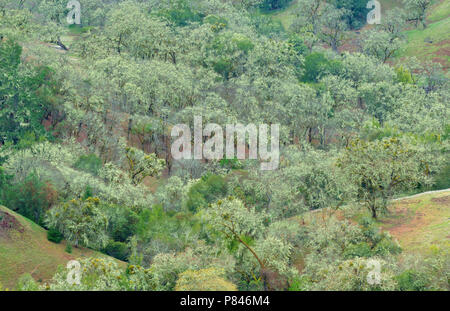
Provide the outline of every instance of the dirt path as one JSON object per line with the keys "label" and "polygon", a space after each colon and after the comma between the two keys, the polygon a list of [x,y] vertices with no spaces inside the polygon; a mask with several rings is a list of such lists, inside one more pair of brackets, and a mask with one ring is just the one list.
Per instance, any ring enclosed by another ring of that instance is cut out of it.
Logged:
{"label": "dirt path", "polygon": [[417,194],[411,196],[403,197],[391,200],[393,201],[393,202],[401,200],[413,198],[418,197],[424,195],[430,194],[437,193],[447,192],[450,191],[450,187],[449,189],[438,190],[425,192]]}

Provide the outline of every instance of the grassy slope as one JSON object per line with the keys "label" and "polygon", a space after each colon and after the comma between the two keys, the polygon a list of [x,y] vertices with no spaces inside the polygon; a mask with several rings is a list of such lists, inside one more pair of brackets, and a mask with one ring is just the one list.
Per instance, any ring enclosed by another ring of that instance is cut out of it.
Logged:
{"label": "grassy slope", "polygon": [[275,20],[277,20],[281,22],[285,30],[288,30],[290,26],[293,22],[295,18],[295,9],[296,9],[298,5],[298,1],[297,0],[293,0],[289,6],[283,9],[267,14],[270,15]]}
{"label": "grassy slope", "polygon": [[[386,214],[379,215],[378,224],[382,230],[388,231],[401,245],[404,254],[413,253],[427,253],[431,247],[438,247],[450,251],[450,188],[439,192],[418,194],[412,197],[397,200],[391,203]],[[345,218],[355,223],[364,216],[370,217],[370,214],[366,208],[354,206],[346,206],[336,212],[328,209],[317,210],[304,216],[304,221],[309,222],[311,218],[320,219],[334,215],[341,219]]]}
{"label": "grassy slope", "polygon": [[[406,31],[405,34],[408,41],[396,55],[396,59],[400,60],[405,57],[415,56],[421,60],[430,60],[441,63],[446,71],[450,66],[450,1],[446,0],[435,0],[432,6],[429,10],[427,20],[429,26],[425,29],[419,28]],[[281,22],[285,29],[289,29],[295,17],[294,12],[299,3],[295,0],[287,8],[271,13],[272,18]],[[382,13],[395,7],[403,7],[402,0],[380,0],[382,8]]]}
{"label": "grassy slope", "polygon": [[428,13],[427,21],[428,25],[426,29],[419,28],[409,30],[405,32],[408,42],[396,56],[398,58],[416,56],[419,60],[430,60],[441,63],[446,70],[449,70],[450,60],[450,2],[447,0],[436,0],[430,9]]}
{"label": "grassy slope", "polygon": [[421,195],[416,197],[397,201],[392,204],[387,215],[380,217],[379,222],[382,228],[389,231],[399,242],[406,253],[417,252],[422,253],[428,251],[432,245],[442,248],[450,250],[450,190],[438,193]]}
{"label": "grassy slope", "polygon": [[[280,21],[286,30],[288,30],[290,26],[293,22],[295,18],[295,10],[299,5],[297,0],[293,0],[291,4],[286,8],[272,12],[273,13],[267,13],[274,19]],[[402,0],[380,0],[382,11],[383,12],[402,5]]]}
{"label": "grassy slope", "polygon": [[[386,214],[379,215],[378,223],[381,229],[389,232],[398,241],[402,248],[404,253],[419,253],[423,254],[428,252],[433,245],[450,251],[450,188],[439,192],[419,194],[412,197],[397,200],[391,203]],[[355,207],[348,207],[337,213],[339,217],[344,217],[353,221],[356,221],[364,216],[370,216],[369,212],[365,208]]]}
{"label": "grassy slope", "polygon": [[0,282],[4,288],[14,289],[17,281],[20,276],[25,273],[30,273],[35,280],[42,282],[50,279],[57,269],[58,265],[64,265],[70,260],[83,257],[104,257],[105,255],[99,253],[88,249],[80,248],[81,249],[74,248],[71,254],[65,252],[66,243],[64,241],[59,244],[53,243],[47,240],[46,230],[31,221],[4,207],[0,206]]}

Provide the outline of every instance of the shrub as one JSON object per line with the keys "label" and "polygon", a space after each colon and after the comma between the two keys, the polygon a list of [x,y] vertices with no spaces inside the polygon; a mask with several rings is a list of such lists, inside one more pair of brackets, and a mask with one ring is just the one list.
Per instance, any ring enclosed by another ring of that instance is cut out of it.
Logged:
{"label": "shrub", "polygon": [[344,252],[343,255],[345,259],[350,259],[356,257],[366,257],[366,258],[371,256],[371,248],[369,244],[365,242],[361,242],[357,244],[352,244],[347,247]]}
{"label": "shrub", "polygon": [[450,188],[450,180],[449,175],[450,177],[450,163],[446,163],[445,165],[440,172],[438,172],[434,178],[435,182],[433,189],[439,190],[442,189],[446,189]]}
{"label": "shrub", "polygon": [[42,182],[36,174],[32,173],[26,177],[24,181],[22,182],[4,187],[3,192],[4,199],[2,203],[13,210],[41,225],[43,224],[43,218],[45,214],[58,200],[58,194],[51,184],[47,182]]}
{"label": "shrub", "polygon": [[103,165],[101,159],[94,154],[87,154],[89,155],[84,155],[80,156],[76,163],[74,165],[75,168],[82,171],[90,173],[95,176],[96,176]]}
{"label": "shrub", "polygon": [[138,214],[129,208],[124,206],[116,205],[106,204],[101,206],[102,212],[107,216],[108,220],[108,235],[115,241],[123,242],[127,241],[127,239],[136,234],[138,224],[140,220]]}
{"label": "shrub", "polygon": [[261,4],[260,5],[261,8],[265,10],[275,10],[287,7],[291,0],[263,0]]}
{"label": "shrub", "polygon": [[203,176],[201,180],[199,181],[189,189],[188,194],[187,206],[190,211],[195,212],[199,207],[204,206],[208,203],[212,203],[219,198],[225,196],[227,193],[227,187],[226,182],[224,178],[217,175],[210,174]]}
{"label": "shrub", "polygon": [[401,83],[410,84],[411,84],[414,82],[411,74],[410,71],[402,66],[398,66],[400,67],[396,67],[395,70],[397,77],[397,81]]}
{"label": "shrub", "polygon": [[72,253],[72,246],[69,242],[66,246],[65,251],[70,254]]}
{"label": "shrub", "polygon": [[47,232],[47,239],[52,242],[59,244],[63,239],[63,235],[56,229],[54,228],[50,228]]}
{"label": "shrub", "polygon": [[83,246],[99,249],[103,248],[107,243],[108,239],[107,234],[107,230],[108,220],[106,216],[99,207],[100,203],[99,198],[89,198],[86,200],[76,200],[74,199],[62,205],[52,208],[47,214],[46,222],[48,226],[56,228],[62,233],[67,241],[74,244],[76,247]]}
{"label": "shrub", "polygon": [[237,287],[232,283],[224,279],[224,272],[214,268],[210,268],[206,269],[202,269],[197,271],[188,270],[180,274],[177,282],[175,288],[176,291],[237,291]]}
{"label": "shrub", "polygon": [[301,81],[306,82],[318,82],[322,75],[327,74],[339,74],[342,68],[342,63],[338,60],[332,60],[328,59],[325,55],[321,53],[316,52],[312,53],[305,57],[305,63],[304,65],[305,71]]}
{"label": "shrub", "polygon": [[337,0],[333,1],[337,8],[340,9],[342,8],[348,10],[348,14],[346,16],[347,22],[351,29],[357,29],[365,25],[366,21],[367,14],[370,10],[366,8],[368,0]]}
{"label": "shrub", "polygon": [[104,251],[107,255],[111,256],[120,260],[125,261],[127,260],[130,254],[130,251],[128,246],[126,243],[114,241],[112,241],[108,243],[109,244],[105,247]]}
{"label": "shrub", "polygon": [[427,285],[428,281],[423,273],[418,272],[420,271],[410,270],[406,270],[399,274],[400,275],[395,276],[395,280],[396,280],[398,284],[398,288],[397,289],[401,291],[422,291],[427,289]]}
{"label": "shrub", "polygon": [[373,252],[374,255],[383,256],[391,254],[397,254],[401,253],[402,250],[400,246],[388,235],[383,233],[383,237],[381,241],[374,247]]}
{"label": "shrub", "polygon": [[203,22],[212,25],[219,25],[217,24],[226,25],[224,26],[225,28],[227,24],[228,26],[228,22],[225,18],[216,16],[217,15],[209,15],[204,18]]}
{"label": "shrub", "polygon": [[171,21],[177,26],[185,26],[192,22],[201,22],[203,17],[202,15],[197,12],[193,11],[186,0],[180,0],[175,2],[175,4],[171,8],[160,10],[158,13],[159,16],[166,18]]}
{"label": "shrub", "polygon": [[278,38],[283,35],[285,31],[283,26],[280,20],[275,20],[270,16],[256,12],[251,15],[252,23],[259,34],[266,36],[270,38]]}
{"label": "shrub", "polygon": [[30,274],[23,274],[19,279],[16,287],[17,291],[37,291],[39,290],[39,286]]}

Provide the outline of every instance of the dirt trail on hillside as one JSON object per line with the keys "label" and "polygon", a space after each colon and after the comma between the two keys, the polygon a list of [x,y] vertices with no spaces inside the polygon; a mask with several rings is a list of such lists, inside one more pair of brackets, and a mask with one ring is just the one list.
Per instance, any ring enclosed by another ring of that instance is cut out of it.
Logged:
{"label": "dirt trail on hillside", "polygon": [[439,190],[425,192],[417,194],[411,196],[403,197],[391,200],[394,201],[398,201],[413,198],[418,197],[424,195],[436,193],[439,193],[446,192],[450,191],[450,188],[447,189]]}

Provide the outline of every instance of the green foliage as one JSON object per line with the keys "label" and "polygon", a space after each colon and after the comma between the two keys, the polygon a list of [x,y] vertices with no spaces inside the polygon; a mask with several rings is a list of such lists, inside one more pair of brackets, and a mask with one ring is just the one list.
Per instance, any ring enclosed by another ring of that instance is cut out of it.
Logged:
{"label": "green foliage", "polygon": [[260,6],[262,9],[270,11],[270,10],[274,10],[281,9],[288,6],[289,4],[292,0],[263,0]]}
{"label": "green foliage", "polygon": [[224,159],[220,160],[220,165],[225,168],[234,169],[239,169],[243,168],[243,166],[241,162],[236,158],[232,159]]}
{"label": "green foliage", "polygon": [[385,31],[369,30],[364,33],[364,37],[362,41],[362,49],[365,54],[375,57],[384,63],[393,56],[394,56],[396,51],[400,49],[401,45],[401,40],[390,33]]}
{"label": "green foliage", "polygon": [[332,74],[334,75],[338,75],[342,69],[342,63],[338,60],[331,60],[327,58],[324,54],[316,52],[310,54],[305,57],[305,67],[306,69],[302,78],[302,82],[318,82],[320,78],[324,75]]}
{"label": "green foliage", "polygon": [[107,245],[104,250],[104,252],[108,255],[123,261],[127,261],[130,254],[130,250],[127,244],[122,242],[110,241]]}
{"label": "green foliage", "polygon": [[115,241],[121,242],[125,242],[131,237],[136,234],[138,229],[138,225],[140,218],[138,214],[130,208],[123,206],[108,204],[102,204],[101,207],[103,213],[107,216],[108,220],[108,235]]}
{"label": "green foliage", "polygon": [[450,163],[447,162],[434,178],[435,182],[433,186],[433,188],[438,190],[442,189],[446,189],[450,188]]}
{"label": "green foliage", "polygon": [[171,211],[180,212],[184,207],[186,203],[187,195],[187,190],[188,186],[185,186],[182,180],[177,176],[173,176],[168,179],[166,184],[159,188],[156,194],[157,199],[163,206],[165,211]]}
{"label": "green foliage", "polygon": [[155,285],[155,290],[174,290],[180,274],[188,270],[195,270],[212,268],[218,271],[224,271],[227,276],[233,271],[234,264],[234,260],[222,252],[218,252],[217,248],[207,246],[201,241],[198,242],[182,252],[176,253],[159,253],[153,260],[150,268],[152,272]]}
{"label": "green foliage", "polygon": [[285,31],[282,24],[279,20],[275,20],[270,16],[256,12],[251,15],[252,22],[255,27],[257,32],[262,35],[273,38],[281,36]]}
{"label": "green foliage", "polygon": [[215,201],[219,198],[225,196],[227,193],[227,188],[225,179],[221,176],[212,174],[207,174],[201,178],[198,182],[191,186],[187,194],[187,202],[186,204],[189,210],[193,212],[197,211],[201,207],[207,206],[205,204],[211,203]]}
{"label": "green foliage", "polygon": [[69,270],[64,267],[60,267],[50,282],[42,286],[42,290],[61,291],[73,290],[75,291],[100,290],[104,291],[109,290],[115,291],[122,290],[127,290],[131,284],[131,280],[125,275],[124,271],[119,268],[117,263],[110,258],[84,258],[76,260],[80,262],[81,274],[81,284],[69,284],[67,281]]}
{"label": "green foliage", "polygon": [[[131,263],[125,271],[108,259],[82,258],[83,275],[81,285],[69,286],[65,267],[61,267],[51,282],[39,289],[54,290],[172,290],[176,289],[305,290],[448,290],[448,255],[436,254],[406,264],[395,256],[402,248],[369,217],[357,224],[347,217],[355,200],[367,206],[375,217],[397,193],[426,190],[433,180],[436,189],[449,187],[448,156],[448,78],[439,66],[437,45],[443,37],[446,19],[434,24],[424,31],[406,29],[408,21],[425,26],[430,0],[404,0],[406,11],[398,8],[383,13],[382,23],[357,32],[347,32],[365,25],[367,1],[269,0],[82,1],[82,25],[65,26],[67,0],[12,1],[0,0],[0,203],[43,225],[42,216],[48,210],[48,239],[59,243],[61,232],[68,241],[66,251],[71,252],[72,245],[94,248]],[[259,171],[257,161],[220,160],[203,162],[195,160],[175,161],[170,154],[170,129],[176,124],[190,124],[193,116],[203,115],[204,121],[220,124],[280,124],[280,162],[277,171]],[[434,63],[420,64],[417,59],[402,57],[401,65],[391,66],[391,57],[403,56],[405,33],[412,44],[415,35],[426,49],[410,49],[409,54],[433,54]],[[367,281],[369,259],[380,260],[382,283],[370,286]],[[327,213],[346,205],[340,216],[348,220],[327,219]],[[361,52],[342,52],[356,48]]]}
{"label": "green foliage", "polygon": [[427,28],[426,20],[427,12],[431,5],[432,5],[432,1],[430,0],[403,0],[403,3],[406,8],[406,10],[408,13],[408,19],[415,22],[416,28],[419,24],[422,24],[423,28]]}
{"label": "green foliage", "polygon": [[367,15],[370,10],[366,8],[367,4],[367,0],[336,0],[332,1],[338,9],[345,8],[348,12],[347,19],[347,23],[350,25],[351,29],[356,29],[360,28],[366,24]]}
{"label": "green foliage", "polygon": [[171,3],[171,8],[166,8],[159,10],[156,14],[159,16],[166,18],[177,26],[185,26],[190,23],[197,22],[201,22],[203,18],[202,14],[193,10],[191,6],[187,0],[178,0]]}
{"label": "green foliage", "polygon": [[400,67],[396,67],[395,69],[397,76],[397,81],[401,83],[410,84],[414,83],[413,77],[408,69],[403,67],[404,66],[398,66]]}
{"label": "green foliage", "polygon": [[89,154],[87,155],[83,155],[79,157],[79,158],[74,165],[76,169],[90,173],[96,177],[103,164],[102,161],[97,155],[93,154]]}
{"label": "green foliage", "polygon": [[356,257],[365,257],[367,258],[372,256],[371,246],[366,242],[361,242],[356,244],[352,244],[348,246],[347,247],[344,252],[344,258],[348,259]]}
{"label": "green foliage", "polygon": [[142,253],[144,262],[149,263],[158,254],[162,252],[182,251],[198,237],[200,229],[197,220],[193,219],[189,214],[183,213],[165,212],[161,205],[155,205],[150,209],[145,209],[139,214],[140,220],[137,226],[137,235],[138,245],[146,245],[147,249]]}
{"label": "green foliage", "polygon": [[16,290],[19,291],[37,291],[39,290],[39,286],[30,274],[23,274],[19,279],[16,286]]}
{"label": "green foliage", "polygon": [[46,222],[50,227],[54,227],[61,232],[69,243],[73,243],[76,247],[81,246],[85,246],[100,249],[106,245],[107,241],[107,231],[108,219],[102,212],[99,207],[100,202],[98,198],[89,198],[86,200],[74,199],[64,204],[55,207],[48,212]]}
{"label": "green foliage", "polygon": [[126,156],[128,167],[128,171],[129,177],[133,184],[136,185],[141,184],[145,177],[152,176],[159,176],[163,170],[165,162],[163,159],[159,159],[156,154],[152,154],[148,155],[140,150],[130,147],[126,147]]}
{"label": "green foliage", "polygon": [[52,242],[59,244],[63,239],[64,237],[58,230],[54,228],[50,228],[47,232],[47,239]]}
{"label": "green foliage", "polygon": [[72,253],[72,244],[68,243],[66,245],[65,252],[66,252],[70,254]]}
{"label": "green foliage", "polygon": [[398,290],[403,291],[421,291],[426,290],[428,281],[426,277],[426,276],[419,272],[414,270],[406,270],[394,277],[397,282]]}
{"label": "green foliage", "polygon": [[45,214],[51,207],[57,203],[58,199],[58,194],[50,183],[41,181],[36,173],[30,173],[22,182],[14,183],[4,183],[3,187],[0,186],[0,194],[3,194],[2,204],[8,206],[13,210],[41,225],[44,223],[44,218]]}
{"label": "green foliage", "polygon": [[367,142],[360,140],[353,141],[338,161],[338,166],[344,170],[352,184],[355,186],[355,195],[371,212],[373,217],[377,218],[377,211],[385,209],[389,199],[396,193],[396,191],[415,188],[420,183],[429,183],[430,181],[425,170],[423,156],[415,150],[406,141],[396,138],[391,138],[379,141]]}
{"label": "green foliage", "polygon": [[0,111],[0,143],[3,144],[8,141],[16,144],[25,133],[30,132],[34,133],[40,136],[45,134],[44,128],[41,123],[50,107],[48,97],[52,95],[51,69],[44,67],[32,67],[24,70],[27,66],[21,64],[22,47],[17,43],[9,39],[0,40],[0,70],[4,73],[0,78],[0,105],[2,108]]}
{"label": "green foliage", "polygon": [[[297,54],[302,55],[306,55],[308,51],[308,47],[304,39],[300,36],[296,34],[291,34],[288,41],[293,47]],[[309,66],[306,66],[306,61],[304,65],[308,70]],[[321,58],[320,57],[316,55],[317,56],[312,56],[312,58],[317,57]]]}
{"label": "green foliage", "polygon": [[180,274],[175,287],[175,291],[238,291],[235,285],[225,279],[224,271],[213,268],[209,268],[207,269],[203,269],[196,271],[188,270]]}

